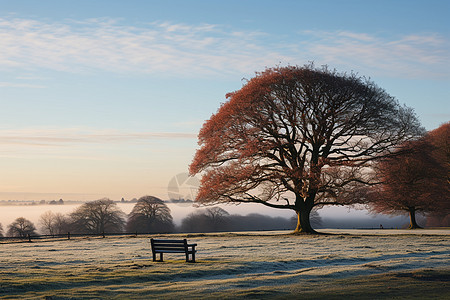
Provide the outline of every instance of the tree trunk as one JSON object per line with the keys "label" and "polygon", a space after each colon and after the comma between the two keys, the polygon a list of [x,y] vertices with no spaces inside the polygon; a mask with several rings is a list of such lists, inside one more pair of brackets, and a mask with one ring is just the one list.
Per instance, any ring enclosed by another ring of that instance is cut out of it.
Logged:
{"label": "tree trunk", "polygon": [[317,234],[317,233],[311,226],[310,221],[310,217],[311,209],[304,209],[300,211],[296,211],[297,215],[297,225],[295,230],[294,233],[299,234]]}
{"label": "tree trunk", "polygon": [[417,229],[422,228],[417,224],[416,219],[415,212],[416,212],[415,208],[409,208],[410,222],[409,229]]}

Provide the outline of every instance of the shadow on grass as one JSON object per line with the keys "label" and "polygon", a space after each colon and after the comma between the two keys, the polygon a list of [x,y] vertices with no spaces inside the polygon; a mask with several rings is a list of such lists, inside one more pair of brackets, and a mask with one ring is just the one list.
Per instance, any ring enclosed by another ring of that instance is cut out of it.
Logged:
{"label": "shadow on grass", "polygon": [[300,285],[294,285],[290,287],[292,294],[289,296],[280,296],[279,299],[290,299],[292,295],[300,296],[304,299],[450,299],[450,270],[435,270],[424,269],[411,272],[394,272],[364,276],[359,276],[343,279],[337,279],[321,283],[320,287],[316,285],[312,285],[308,287],[304,287]]}

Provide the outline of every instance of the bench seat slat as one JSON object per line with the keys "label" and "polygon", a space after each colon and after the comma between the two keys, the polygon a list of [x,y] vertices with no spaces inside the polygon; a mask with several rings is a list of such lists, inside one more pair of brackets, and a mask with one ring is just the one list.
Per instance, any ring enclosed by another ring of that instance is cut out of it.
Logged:
{"label": "bench seat slat", "polygon": [[162,249],[177,250],[183,250],[183,251],[187,248],[183,247],[170,247],[165,246],[161,247],[154,247],[154,249]]}
{"label": "bench seat slat", "polygon": [[155,247],[162,247],[166,246],[171,247],[186,247],[184,246],[188,244],[181,244],[165,243],[161,243],[159,244],[154,244]]}
{"label": "bench seat slat", "polygon": [[184,240],[168,240],[162,239],[164,240],[158,239],[153,239],[153,241],[155,244],[160,243],[179,243],[183,244],[184,242]]}
{"label": "bench seat slat", "polygon": [[157,251],[180,251],[185,252],[186,250],[183,246],[183,248],[165,247],[155,247],[157,248],[153,248]]}
{"label": "bench seat slat", "polygon": [[160,243],[158,244],[154,243],[154,246],[157,247],[179,247],[181,248],[185,246],[185,244],[181,244],[165,243]]}
{"label": "bench seat slat", "polygon": [[[155,253],[185,253],[185,251],[171,250],[154,250]],[[188,251],[189,254],[197,251]]]}

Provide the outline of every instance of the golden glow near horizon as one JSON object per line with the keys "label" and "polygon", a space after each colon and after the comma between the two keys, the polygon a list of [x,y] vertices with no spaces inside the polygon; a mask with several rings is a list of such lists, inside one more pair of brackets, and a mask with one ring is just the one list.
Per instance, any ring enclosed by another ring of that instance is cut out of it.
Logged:
{"label": "golden glow near horizon", "polygon": [[[115,199],[139,197],[143,195],[150,194],[166,199],[169,180],[178,173],[188,171],[185,162],[193,152],[192,148],[188,146],[197,142],[194,134],[155,133],[112,133],[99,135],[100,133],[78,134],[72,130],[66,133],[62,130],[56,131],[44,131],[23,133],[13,135],[11,131],[5,133],[0,130],[0,136],[3,141],[3,153],[0,158],[3,168],[11,171],[0,173],[0,179],[1,183],[0,200],[33,200],[63,198],[68,197],[73,200],[93,200],[98,198],[107,197]],[[169,165],[167,159],[168,155],[172,158]]]}

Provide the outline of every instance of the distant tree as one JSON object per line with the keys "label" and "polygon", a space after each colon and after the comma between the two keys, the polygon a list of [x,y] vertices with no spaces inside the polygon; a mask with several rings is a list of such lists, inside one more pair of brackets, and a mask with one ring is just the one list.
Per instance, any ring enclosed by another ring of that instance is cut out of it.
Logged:
{"label": "distant tree", "polygon": [[88,202],[83,204],[70,214],[72,231],[79,233],[90,233],[94,234],[122,232],[125,224],[125,214],[116,206],[118,205],[108,198],[104,198],[99,200]]}
{"label": "distant tree", "polygon": [[0,224],[0,237],[3,237],[3,227],[1,223]]}
{"label": "distant tree", "polygon": [[185,232],[211,232],[211,229],[209,224],[208,223],[208,219],[206,215],[198,211],[196,211],[189,214],[181,220],[180,231]]}
{"label": "distant tree", "polygon": [[219,207],[213,207],[209,208],[206,208],[204,211],[205,216],[209,219],[208,223],[210,224],[212,231],[217,231],[221,228],[226,228],[229,215],[229,213],[225,210]]}
{"label": "distant tree", "polygon": [[293,224],[295,226],[297,220],[295,217],[294,223],[290,219],[282,217],[274,217],[255,213],[251,213],[243,216],[241,215],[230,215],[229,220],[230,226],[229,224],[230,231],[243,231],[266,230],[284,230],[292,228]]}
{"label": "distant tree", "polygon": [[443,174],[446,178],[446,183],[448,184],[443,183],[441,189],[446,186],[447,187],[443,194],[444,198],[439,208],[431,212],[427,213],[427,226],[434,227],[450,227],[450,198],[449,194],[450,178],[450,122],[447,122],[436,129],[429,132],[425,138],[433,147],[432,154],[433,158],[440,163],[444,170]]}
{"label": "distant tree", "polygon": [[203,126],[199,133],[199,148],[190,167],[190,174],[203,174],[196,202],[202,204],[229,203],[257,203],[275,208],[294,210],[298,216],[296,232],[314,233],[310,220],[310,213],[315,206],[351,204],[353,190],[360,189],[361,185],[374,183],[369,171],[374,161],[383,158],[405,141],[413,139],[422,134],[422,129],[412,109],[402,106],[392,97],[374,83],[355,74],[344,74],[325,68],[315,68],[312,64],[304,67],[291,66],[267,69],[250,80],[239,90],[227,95],[228,100]]}
{"label": "distant tree", "polygon": [[46,211],[45,213],[41,214],[39,219],[39,223],[41,227],[41,231],[46,234],[54,235],[54,213],[51,211]]}
{"label": "distant tree", "polygon": [[52,235],[65,233],[70,230],[69,229],[69,222],[65,216],[63,214],[59,213],[54,213],[51,211],[47,211],[40,216],[39,222],[41,230],[43,233]]}
{"label": "distant tree", "polygon": [[437,161],[441,163],[446,172],[446,178],[449,185],[450,183],[450,122],[447,122],[436,129],[429,132],[425,138],[428,143],[432,145],[432,155]]}
{"label": "distant tree", "polygon": [[136,203],[129,215],[126,227],[127,232],[151,233],[162,232],[174,232],[174,227],[173,220],[170,209],[164,202],[164,201],[156,197],[150,196],[142,196]]}
{"label": "distant tree", "polygon": [[385,160],[380,163],[378,169],[378,173],[380,178],[383,183],[376,187],[372,188],[369,194],[369,208],[373,211],[378,213],[399,214],[408,213],[410,217],[410,229],[420,228],[416,219],[416,213],[439,212],[448,212],[450,208],[449,198],[450,192],[446,169],[441,161],[436,160],[433,154],[434,147],[426,137],[416,141],[406,143],[400,154]]}
{"label": "distant tree", "polygon": [[13,237],[25,237],[29,235],[36,235],[36,229],[33,223],[30,221],[22,217],[16,219],[13,223],[9,224],[8,227],[7,235]]}
{"label": "distant tree", "polygon": [[61,234],[66,233],[70,231],[70,226],[71,226],[69,218],[65,215],[61,213],[55,213],[54,220],[55,235],[56,234]]}
{"label": "distant tree", "polygon": [[181,221],[181,230],[185,232],[210,232],[225,231],[229,229],[229,213],[225,210],[221,208],[217,207],[213,207],[204,209],[191,213]]}
{"label": "distant tree", "polygon": [[444,210],[445,211],[440,212],[436,211],[426,214],[426,226],[429,227],[450,227],[450,216],[449,212]]}

